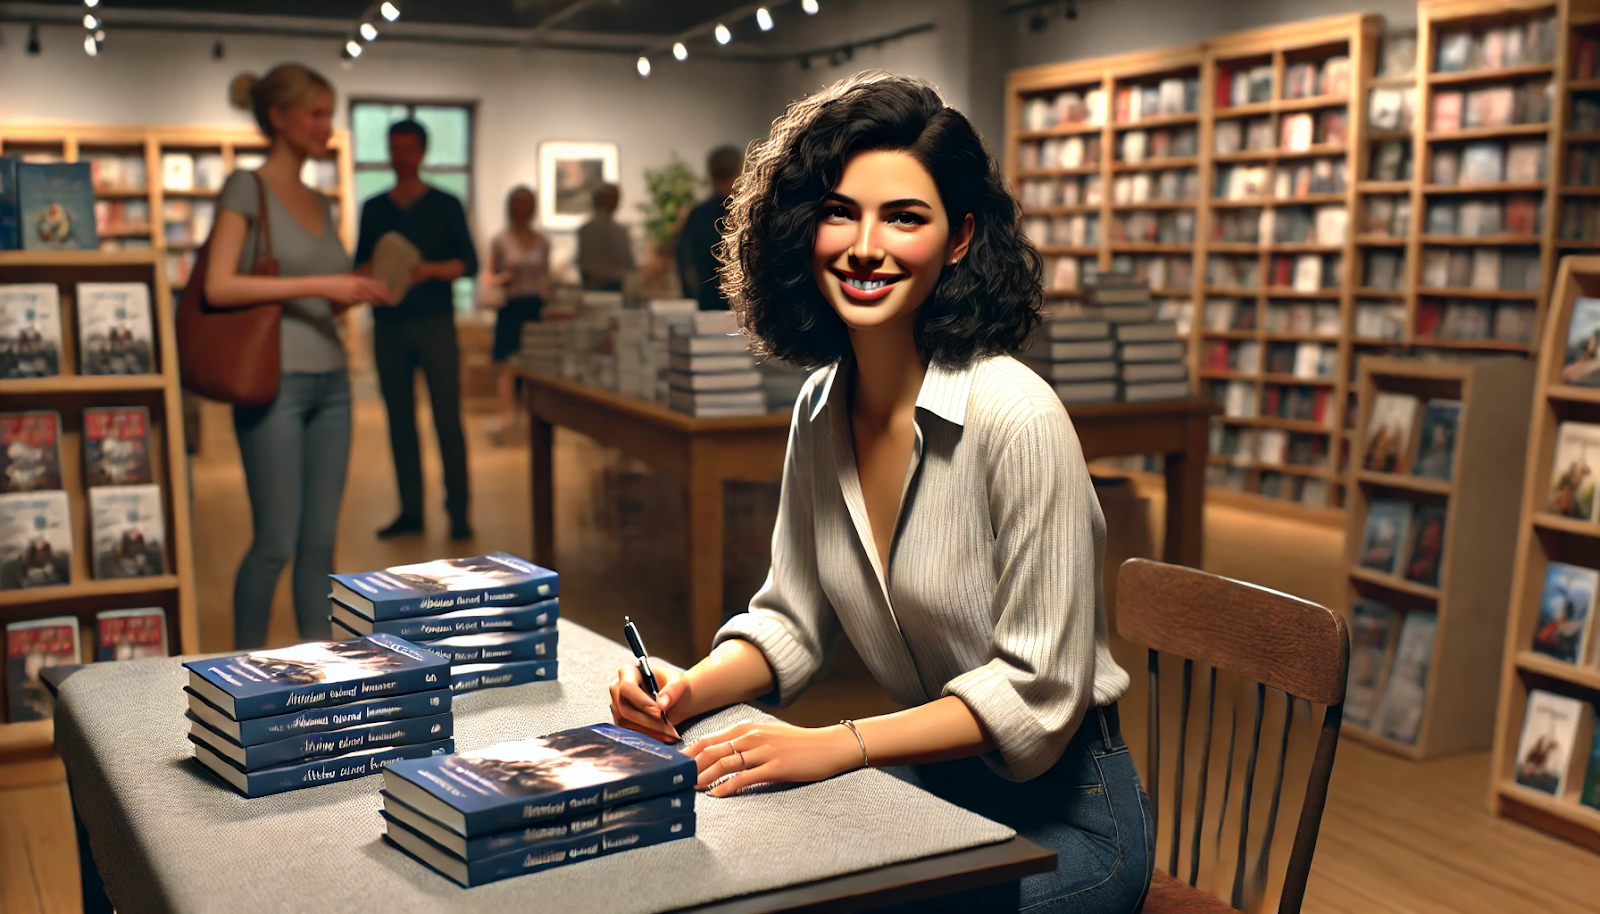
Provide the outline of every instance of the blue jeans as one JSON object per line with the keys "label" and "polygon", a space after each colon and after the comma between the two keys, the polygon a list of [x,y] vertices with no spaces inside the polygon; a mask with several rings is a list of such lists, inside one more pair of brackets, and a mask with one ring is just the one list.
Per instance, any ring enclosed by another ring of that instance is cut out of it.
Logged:
{"label": "blue jeans", "polygon": [[265,645],[274,592],[285,564],[293,557],[292,591],[299,636],[307,640],[329,637],[329,595],[338,514],[347,472],[351,434],[351,392],[346,370],[323,373],[284,373],[277,397],[267,408],[234,407],[234,421],[252,513],[253,541],[237,573],[234,595],[235,648],[252,649]]}
{"label": "blue jeans", "polygon": [[1149,800],[1119,729],[1116,706],[1090,710],[1056,766],[1037,778],[1019,783],[1001,779],[979,758],[886,770],[959,806],[1015,829],[1019,835],[1057,853],[1056,870],[1021,879],[1019,911],[1031,914],[1128,914],[1139,909],[1150,884],[1153,861],[1154,832]]}

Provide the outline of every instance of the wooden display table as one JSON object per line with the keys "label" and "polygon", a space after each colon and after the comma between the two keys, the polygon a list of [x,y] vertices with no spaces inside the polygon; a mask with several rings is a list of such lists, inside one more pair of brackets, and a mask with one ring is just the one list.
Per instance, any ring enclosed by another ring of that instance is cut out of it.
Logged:
{"label": "wooden display table", "polygon": [[[534,561],[552,568],[556,561],[553,501],[553,460],[554,426],[564,427],[653,466],[680,481],[687,494],[689,619],[694,645],[708,648],[720,624],[722,607],[724,515],[723,484],[730,481],[777,482],[781,477],[790,421],[789,413],[726,419],[701,419],[655,404],[547,375],[525,372],[532,429],[530,458]],[[1163,560],[1200,567],[1204,492],[1209,418],[1219,410],[1210,400],[1193,399],[1145,404],[1116,403],[1075,406],[1068,409],[1087,459],[1158,453],[1166,455],[1167,504]]]}

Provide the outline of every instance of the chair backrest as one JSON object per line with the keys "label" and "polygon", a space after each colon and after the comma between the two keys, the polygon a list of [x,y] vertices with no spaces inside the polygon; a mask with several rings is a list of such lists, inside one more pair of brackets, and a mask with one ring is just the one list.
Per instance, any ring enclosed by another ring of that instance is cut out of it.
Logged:
{"label": "chair backrest", "polygon": [[[1349,641],[1344,618],[1326,608],[1285,594],[1189,568],[1136,559],[1124,563],[1118,573],[1115,614],[1117,634],[1149,651],[1149,719],[1146,784],[1154,812],[1159,810],[1161,765],[1159,655],[1165,653],[1183,659],[1168,873],[1177,878],[1184,800],[1186,743],[1195,662],[1211,667],[1193,820],[1188,885],[1197,885],[1219,670],[1255,683],[1254,722],[1240,799],[1238,855],[1233,878],[1231,905],[1243,909],[1246,899],[1246,865],[1252,798],[1268,687],[1287,693],[1285,716],[1270,807],[1252,880],[1258,888],[1264,881],[1280,802],[1296,698],[1327,707],[1311,762],[1306,794],[1285,873],[1278,909],[1281,914],[1296,914],[1300,909],[1320,825],[1339,736],[1349,657]],[[1219,843],[1233,779],[1234,731],[1230,731],[1222,802],[1217,831]],[[1158,855],[1161,847],[1159,821],[1156,828]]]}

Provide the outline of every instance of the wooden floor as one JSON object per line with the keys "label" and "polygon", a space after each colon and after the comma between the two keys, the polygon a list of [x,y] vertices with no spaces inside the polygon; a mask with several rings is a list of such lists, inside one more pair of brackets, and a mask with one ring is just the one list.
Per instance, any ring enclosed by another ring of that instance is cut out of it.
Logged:
{"label": "wooden floor", "polygon": [[[1478,753],[1417,765],[1346,740],[1340,749],[1305,910],[1314,914],[1588,912],[1600,908],[1600,862],[1593,854],[1489,815],[1485,811],[1488,756]],[[683,510],[672,483],[649,475],[639,476],[588,441],[560,433],[557,449],[559,568],[563,575],[563,615],[604,633],[619,635],[623,613],[639,619],[657,652],[679,662],[695,659],[683,616]],[[342,570],[377,567],[478,548],[530,553],[526,449],[491,446],[489,415],[468,415],[476,542],[464,548],[447,542],[437,459],[426,449],[430,529],[425,536],[379,543],[372,535],[396,510],[382,407],[358,387],[354,455],[341,523],[337,563]],[[80,906],[73,828],[58,762],[0,768],[0,914],[76,911]],[[203,651],[221,651],[232,647],[232,576],[249,541],[248,507],[226,410],[212,409],[205,416],[202,454],[194,461],[195,547]],[[1334,530],[1215,507],[1207,515],[1206,566],[1212,570],[1323,602],[1342,600],[1341,534]],[[895,708],[847,650],[829,677],[783,714],[799,724],[821,724]],[[1144,500],[1125,487],[1103,493],[1109,530],[1108,568],[1159,541],[1159,494]],[[273,645],[297,641],[285,581],[278,592],[270,634]],[[1144,701],[1137,692],[1123,702],[1124,726],[1141,760]],[[1142,651],[1117,643],[1113,653],[1142,680]],[[758,570],[735,568],[731,586],[747,592]],[[768,533],[733,531],[729,543],[761,542]],[[749,556],[729,556],[747,567]]]}

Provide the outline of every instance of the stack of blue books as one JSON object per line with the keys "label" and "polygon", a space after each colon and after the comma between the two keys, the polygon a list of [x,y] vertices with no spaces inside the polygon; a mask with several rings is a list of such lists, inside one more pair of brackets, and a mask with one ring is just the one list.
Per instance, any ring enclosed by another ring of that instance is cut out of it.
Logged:
{"label": "stack of blue books", "polygon": [[331,619],[336,637],[387,634],[410,640],[446,657],[451,664],[450,689],[460,692],[556,679],[558,636],[555,626],[559,613],[559,576],[552,571],[505,552],[465,558],[439,560],[363,573],[332,575]]}
{"label": "stack of blue books", "polygon": [[454,751],[449,662],[438,655],[392,635],[375,635],[344,641],[317,641],[286,648],[187,663],[190,735],[197,761],[248,798],[376,774],[394,761],[448,755]]}
{"label": "stack of blue books", "polygon": [[655,740],[606,723],[554,733],[544,737],[500,743],[478,751],[397,763],[384,770],[383,811],[387,840],[434,870],[467,887],[695,835],[694,792],[697,770],[693,759]]}

